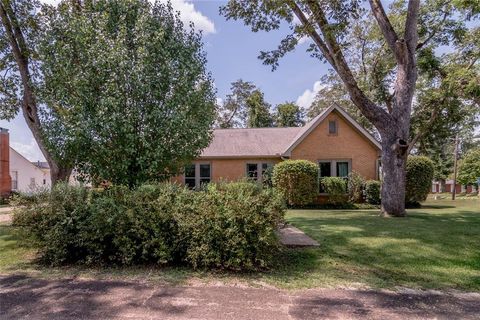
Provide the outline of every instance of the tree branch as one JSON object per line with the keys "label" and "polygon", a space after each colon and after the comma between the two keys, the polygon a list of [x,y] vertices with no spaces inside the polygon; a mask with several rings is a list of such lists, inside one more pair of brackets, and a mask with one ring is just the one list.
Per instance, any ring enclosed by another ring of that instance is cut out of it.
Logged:
{"label": "tree branch", "polygon": [[331,53],[325,43],[310,22],[303,12],[294,0],[289,0],[287,3],[300,21],[302,25],[310,36],[314,41],[317,46],[322,53],[326,60],[330,63],[333,68],[337,71],[336,65],[332,57]]}
{"label": "tree branch", "polygon": [[404,38],[406,42],[407,47],[409,51],[410,55],[415,55],[415,53],[418,41],[418,32],[417,27],[418,15],[420,4],[420,0],[410,0],[408,4],[407,17],[405,25],[405,29]]}
{"label": "tree branch", "polygon": [[[438,109],[434,109],[431,114],[431,116],[429,120],[425,126],[423,130],[419,130],[419,131],[414,138],[410,141],[407,152],[410,153],[410,152],[417,142],[425,135],[437,118],[438,116]],[[442,104],[445,99],[445,98],[438,104],[440,105]]]}
{"label": "tree branch", "polygon": [[[417,50],[421,49],[423,47],[429,43],[441,28],[439,28],[437,24],[437,27],[437,28],[434,29],[423,42],[417,44],[416,49]],[[440,21],[439,25],[444,23],[445,22],[447,17],[448,17],[449,12],[447,11],[445,11],[441,23]]]}
{"label": "tree branch", "polygon": [[380,0],[369,0],[370,6],[376,20],[386,40],[386,41],[394,55],[399,60],[398,54],[398,50],[397,46],[398,36],[393,27],[390,21],[387,16],[382,4],[381,4]]}
{"label": "tree branch", "polygon": [[319,28],[323,35],[326,44],[331,55],[338,74],[342,80],[349,94],[352,101],[361,111],[379,130],[386,129],[391,121],[390,115],[383,109],[371,101],[359,87],[352,72],[347,64],[340,46],[337,41],[323,10],[315,0],[307,0],[306,2]]}

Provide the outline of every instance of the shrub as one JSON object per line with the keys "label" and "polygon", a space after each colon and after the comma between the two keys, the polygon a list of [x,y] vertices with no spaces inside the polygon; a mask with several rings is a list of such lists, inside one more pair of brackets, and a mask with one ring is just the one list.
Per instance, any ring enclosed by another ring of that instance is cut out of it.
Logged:
{"label": "shrub", "polygon": [[335,205],[339,205],[343,203],[347,202],[348,198],[347,191],[347,184],[344,178],[338,177],[323,177],[321,182],[325,191],[328,195],[328,203]]}
{"label": "shrub", "polygon": [[348,197],[349,201],[354,203],[358,203],[362,202],[363,198],[363,191],[365,183],[365,179],[358,173],[354,171],[353,171],[349,174],[348,181]]}
{"label": "shrub", "polygon": [[194,267],[216,267],[246,270],[266,266],[277,247],[277,240],[274,231],[278,223],[283,220],[285,208],[280,194],[274,189],[262,187],[254,183],[231,183],[211,184],[203,191],[194,192],[178,185],[167,183],[141,186],[132,190],[125,187],[115,186],[101,191],[58,184],[50,193],[18,203],[22,205],[15,210],[14,224],[38,247],[44,262],[54,265],[60,265],[69,263],[129,265],[147,263],[162,264],[185,263]]}
{"label": "shrub", "polygon": [[422,156],[409,156],[407,160],[406,169],[406,198],[405,200],[407,205],[417,205],[421,202],[425,201],[431,189],[431,186],[434,173],[434,165],[433,161],[426,157]]}
{"label": "shrub", "polygon": [[287,160],[274,165],[272,180],[274,187],[278,189],[284,197],[289,205],[302,206],[310,204],[315,200],[318,193],[318,167],[315,163],[305,160]]}
{"label": "shrub", "polygon": [[367,180],[365,184],[365,200],[367,203],[375,205],[380,204],[381,200],[381,195],[380,193],[381,189],[381,185],[380,181],[374,180]]}

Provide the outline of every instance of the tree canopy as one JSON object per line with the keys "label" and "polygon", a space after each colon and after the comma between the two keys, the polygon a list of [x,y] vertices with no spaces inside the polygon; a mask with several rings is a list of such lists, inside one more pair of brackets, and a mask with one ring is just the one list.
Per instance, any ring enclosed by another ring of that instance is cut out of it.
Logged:
{"label": "tree canopy", "polygon": [[457,178],[458,182],[464,185],[472,185],[477,184],[477,179],[480,178],[480,148],[478,149],[473,149],[468,152],[460,163],[458,176]]}
{"label": "tree canopy", "polygon": [[292,102],[287,102],[276,106],[275,120],[275,125],[279,127],[297,127],[305,125],[304,116],[304,112],[302,108]]}
{"label": "tree canopy", "polygon": [[82,147],[76,168],[83,178],[107,180],[114,183],[132,186],[149,180],[160,180],[177,173],[203,149],[209,144],[214,116],[215,94],[210,76],[206,71],[206,58],[202,48],[201,35],[195,32],[192,26],[186,29],[170,4],[152,3],[145,0],[100,1],[84,2],[78,8],[76,2],[64,1],[57,7],[47,7],[43,13],[44,27],[38,49],[42,62],[41,68],[44,79],[42,97],[46,104],[52,107],[50,113],[44,114],[51,136],[60,127],[67,126],[72,129],[65,133],[76,137]]}

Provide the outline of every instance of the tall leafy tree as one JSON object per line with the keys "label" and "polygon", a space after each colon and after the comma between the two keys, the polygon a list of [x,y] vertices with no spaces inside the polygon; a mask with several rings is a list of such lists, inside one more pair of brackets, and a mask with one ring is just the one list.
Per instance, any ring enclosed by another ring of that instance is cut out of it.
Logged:
{"label": "tall leafy tree", "polygon": [[305,125],[304,116],[304,112],[302,108],[292,102],[285,102],[287,103],[280,104],[276,106],[275,121],[275,125],[279,127],[297,127]]}
{"label": "tall leafy tree", "polygon": [[253,83],[239,79],[231,84],[231,91],[227,96],[225,100],[221,105],[217,106],[217,115],[216,126],[222,128],[243,127],[247,127],[248,109],[246,102],[247,100],[257,88]]}
{"label": "tall leafy tree", "polygon": [[472,149],[466,154],[461,163],[459,167],[458,181],[464,185],[475,185],[479,182],[476,180],[480,178],[480,149]]}
{"label": "tall leafy tree", "polygon": [[[47,132],[45,123],[42,114],[50,113],[49,106],[42,105],[39,89],[43,84],[43,76],[40,69],[41,63],[37,50],[38,40],[38,34],[42,24],[38,17],[40,5],[37,0],[1,0],[0,5],[0,73],[2,78],[0,82],[0,118],[10,120],[21,112],[41,151],[50,166],[52,185],[59,181],[68,180],[75,161],[76,144],[71,139],[63,138],[58,132],[52,136]],[[64,126],[57,122],[57,129],[65,130]]]}
{"label": "tall leafy tree", "polygon": [[44,10],[43,17],[45,26],[39,46],[39,55],[43,58],[41,67],[44,78],[43,100],[52,107],[53,112],[45,115],[51,129],[56,129],[59,117],[80,140],[83,148],[80,152],[77,167],[82,176],[94,179],[103,179],[119,184],[134,186],[146,181],[160,180],[179,172],[183,166],[194,158],[209,144],[214,117],[215,97],[212,80],[206,70],[206,58],[202,48],[201,35],[195,32],[192,26],[186,29],[170,4],[152,3],[145,0],[100,0],[82,2],[64,1],[57,7],[50,7]]}
{"label": "tall leafy tree", "polygon": [[270,105],[264,101],[264,96],[262,92],[258,90],[253,91],[251,95],[247,98],[246,103],[248,114],[247,126],[252,128],[259,127],[273,127],[273,121],[272,117],[270,113]]}
{"label": "tall leafy tree", "polygon": [[[361,1],[272,0],[252,1],[230,0],[220,11],[229,19],[241,19],[255,31],[279,29],[282,23],[288,23],[292,31],[280,44],[276,50],[261,53],[260,57],[265,63],[276,67],[283,56],[294,49],[302,37],[309,37],[312,43],[309,49],[313,56],[330,65],[343,84],[352,102],[375,127],[381,137],[383,182],[382,193],[382,211],[383,215],[405,216],[405,174],[406,160],[411,143],[410,132],[412,104],[417,78],[417,61],[418,51],[428,46],[431,42],[449,39],[449,32],[459,15],[467,13],[474,16],[476,12],[459,6],[453,14],[455,3],[440,1],[424,1],[420,7],[420,0],[413,0],[398,2],[387,11],[380,0],[369,0],[369,10],[365,13]],[[373,38],[364,38],[360,49],[350,45],[348,34],[362,24],[371,24],[378,36]],[[383,64],[381,68],[375,68],[363,79],[359,77],[350,58],[362,54],[370,57],[381,56],[389,59],[378,59],[364,65],[373,67]],[[371,95],[365,87],[370,83],[375,87]],[[473,7],[462,2],[468,9]]]}

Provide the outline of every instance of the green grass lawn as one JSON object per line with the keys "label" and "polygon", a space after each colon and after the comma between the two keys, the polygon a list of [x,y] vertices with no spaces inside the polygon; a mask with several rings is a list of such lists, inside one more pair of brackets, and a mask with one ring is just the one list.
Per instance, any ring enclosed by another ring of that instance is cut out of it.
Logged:
{"label": "green grass lawn", "polygon": [[285,288],[341,287],[359,287],[392,288],[398,287],[452,289],[480,291],[480,201],[471,199],[454,201],[444,200],[428,200],[422,209],[410,209],[408,218],[380,218],[376,210],[290,210],[287,215],[287,220],[321,243],[319,248],[297,250],[287,249],[282,252],[273,268],[269,271],[250,274],[236,274],[224,272],[192,271],[186,268],[149,268],[145,267],[92,269],[78,267],[58,268],[41,267],[32,262],[34,251],[21,245],[9,226],[0,225],[0,273],[32,272],[42,276],[82,276],[89,277],[161,280],[173,283],[188,283],[191,279],[203,281],[245,281],[252,284],[265,283]]}
{"label": "green grass lawn", "polygon": [[480,287],[480,201],[471,199],[454,201],[446,200],[430,200],[420,209],[408,210],[408,218],[379,218],[375,210],[293,210],[288,212],[287,218],[290,223],[298,227],[320,243],[320,248],[307,250],[303,252],[290,252],[287,256],[287,260],[292,259],[299,263],[291,264],[282,272],[276,273],[274,278],[276,282],[284,281],[284,285],[294,287],[336,286],[340,285],[349,286],[393,287],[400,286],[419,288],[452,288],[479,291]]}

